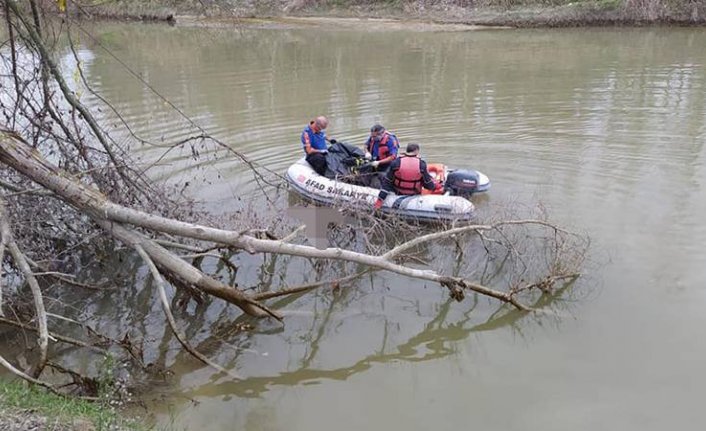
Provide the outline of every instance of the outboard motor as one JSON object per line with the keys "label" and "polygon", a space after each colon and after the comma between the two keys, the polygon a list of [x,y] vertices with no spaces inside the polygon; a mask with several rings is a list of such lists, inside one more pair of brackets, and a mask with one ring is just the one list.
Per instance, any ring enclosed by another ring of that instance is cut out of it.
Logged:
{"label": "outboard motor", "polygon": [[450,191],[452,195],[456,195],[468,198],[477,190],[479,179],[478,173],[476,171],[468,170],[455,170],[448,173],[445,185],[446,190]]}

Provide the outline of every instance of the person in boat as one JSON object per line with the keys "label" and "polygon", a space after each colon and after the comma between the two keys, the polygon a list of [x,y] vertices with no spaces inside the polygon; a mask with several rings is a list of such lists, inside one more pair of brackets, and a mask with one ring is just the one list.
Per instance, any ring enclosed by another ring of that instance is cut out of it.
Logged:
{"label": "person in boat", "polygon": [[301,135],[301,140],[306,156],[306,160],[319,175],[325,175],[327,167],[327,161],[326,157],[328,152],[327,142],[336,143],[336,139],[327,139],[325,131],[328,125],[328,119],[324,116],[318,116],[305,127]]}
{"label": "person in boat", "polygon": [[366,158],[372,160],[371,165],[376,171],[384,171],[397,157],[399,145],[399,140],[394,134],[386,130],[384,126],[380,124],[376,124],[371,127],[370,135],[365,144]]}
{"label": "person in boat", "polygon": [[426,162],[419,157],[420,147],[417,143],[411,143],[407,145],[405,153],[399,158],[396,158],[390,165],[385,175],[382,180],[382,187],[375,204],[375,209],[380,209],[389,192],[393,192],[399,195],[414,195],[421,194],[423,188],[437,192],[443,192],[443,185],[432,178],[427,169]]}

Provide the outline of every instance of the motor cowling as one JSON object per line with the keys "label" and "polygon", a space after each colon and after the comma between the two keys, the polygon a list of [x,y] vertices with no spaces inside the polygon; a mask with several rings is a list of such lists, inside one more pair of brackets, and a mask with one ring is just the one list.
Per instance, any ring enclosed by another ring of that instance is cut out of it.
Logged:
{"label": "motor cowling", "polygon": [[477,171],[467,170],[455,170],[448,173],[445,185],[446,190],[451,192],[452,195],[456,195],[464,197],[470,197],[477,189],[479,181],[479,177]]}

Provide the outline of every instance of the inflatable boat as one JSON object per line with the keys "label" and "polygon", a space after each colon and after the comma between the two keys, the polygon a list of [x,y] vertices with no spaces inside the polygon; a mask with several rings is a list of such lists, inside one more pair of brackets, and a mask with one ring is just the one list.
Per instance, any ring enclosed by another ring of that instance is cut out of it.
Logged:
{"label": "inflatable boat", "polygon": [[[473,216],[474,206],[469,199],[472,194],[487,191],[490,187],[490,180],[483,173],[473,170],[452,170],[441,164],[427,164],[428,171],[435,180],[446,185],[443,194],[436,194],[425,189],[421,195],[399,195],[389,193],[381,209],[382,213],[397,216],[407,220],[430,221],[469,221]],[[330,151],[328,159],[329,169],[326,176],[320,175],[302,158],[289,167],[286,176],[288,182],[293,190],[306,199],[326,206],[343,206],[353,209],[371,211],[379,194],[380,189],[351,183],[349,174],[354,166],[360,166],[360,159],[354,148],[344,148],[345,157],[340,157],[341,153],[334,146]]]}

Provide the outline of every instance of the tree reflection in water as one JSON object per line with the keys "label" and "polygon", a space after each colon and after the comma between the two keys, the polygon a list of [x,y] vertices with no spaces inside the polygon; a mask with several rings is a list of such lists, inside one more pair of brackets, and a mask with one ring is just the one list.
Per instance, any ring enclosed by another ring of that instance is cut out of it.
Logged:
{"label": "tree reflection in water", "polygon": [[[354,375],[365,372],[375,365],[398,361],[407,362],[420,362],[437,360],[457,353],[457,344],[465,340],[472,334],[504,328],[510,328],[514,334],[524,337],[522,329],[524,324],[528,324],[527,313],[503,306],[495,310],[482,323],[474,323],[474,316],[478,315],[477,309],[480,304],[477,300],[458,317],[452,318],[454,308],[458,308],[458,303],[450,299],[440,305],[437,313],[424,325],[422,330],[412,335],[397,345],[389,346],[388,324],[384,324],[381,344],[375,353],[369,354],[347,366],[326,369],[312,366],[319,352],[327,334],[326,329],[331,322],[337,300],[330,301],[328,308],[315,319],[308,335],[307,350],[298,361],[299,365],[293,370],[266,376],[249,377],[241,381],[220,378],[210,373],[207,378],[182,391],[179,396],[189,399],[205,394],[211,397],[231,395],[241,397],[260,397],[274,386],[290,386],[310,384],[326,380],[345,380]],[[562,299],[571,287],[568,283],[551,294],[543,295],[533,303],[533,307],[544,308],[552,306],[555,310],[567,305]],[[537,315],[528,320],[537,322],[548,318],[558,322],[558,318],[551,314]],[[231,362],[230,367],[235,367],[238,361],[237,357]],[[195,364],[200,369],[207,370],[199,364]]]}

